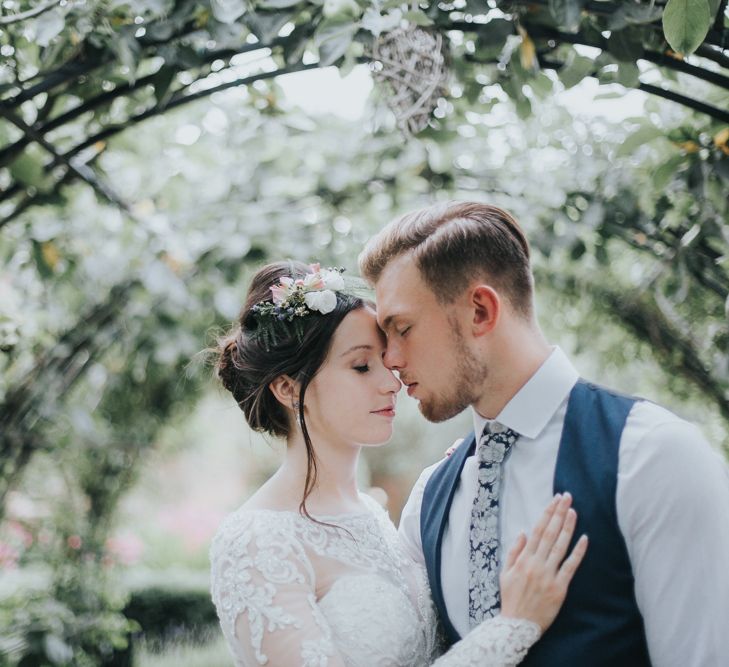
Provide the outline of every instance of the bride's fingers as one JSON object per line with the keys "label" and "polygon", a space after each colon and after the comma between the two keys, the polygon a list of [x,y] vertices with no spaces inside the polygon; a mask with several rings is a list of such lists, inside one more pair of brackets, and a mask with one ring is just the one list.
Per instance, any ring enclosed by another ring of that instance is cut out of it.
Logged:
{"label": "bride's fingers", "polygon": [[542,515],[529,536],[525,551],[532,554],[536,553],[543,534],[548,524],[551,519],[558,504],[562,497],[561,494],[556,494],[544,511]]}
{"label": "bride's fingers", "polygon": [[570,508],[568,510],[560,532],[547,558],[547,565],[555,572],[566,555],[576,524],[577,515],[574,509]]}
{"label": "bride's fingers", "polygon": [[505,569],[510,569],[515,563],[518,557],[522,552],[527,543],[527,537],[523,532],[519,534],[515,543],[509,551],[505,563]]}
{"label": "bride's fingers", "polygon": [[570,493],[565,493],[558,503],[550,520],[543,534],[537,549],[536,555],[546,561],[551,551],[561,532],[569,508],[572,501]]}
{"label": "bride's fingers", "polygon": [[556,579],[557,583],[566,590],[582,560],[587,549],[588,543],[588,536],[583,534],[579,539],[568,558],[564,561],[558,571]]}

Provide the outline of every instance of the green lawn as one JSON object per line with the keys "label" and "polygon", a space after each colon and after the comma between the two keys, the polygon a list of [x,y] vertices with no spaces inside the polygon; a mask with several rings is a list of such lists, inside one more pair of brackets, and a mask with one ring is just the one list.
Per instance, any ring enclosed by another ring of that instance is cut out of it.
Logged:
{"label": "green lawn", "polygon": [[183,643],[166,646],[162,652],[153,648],[143,645],[136,651],[134,663],[135,667],[232,667],[232,658],[223,638],[217,637],[209,643],[201,645],[187,644]]}

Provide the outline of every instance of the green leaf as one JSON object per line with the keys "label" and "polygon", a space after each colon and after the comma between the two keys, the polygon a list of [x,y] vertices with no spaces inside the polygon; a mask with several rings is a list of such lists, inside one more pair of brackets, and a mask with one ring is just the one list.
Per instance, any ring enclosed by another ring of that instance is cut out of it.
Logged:
{"label": "green leaf", "polygon": [[712,23],[717,14],[721,4],[721,0],[708,0],[710,13],[712,18]]}
{"label": "green leaf", "polygon": [[177,71],[174,67],[163,66],[155,75],[153,79],[154,93],[158,106],[162,106],[165,105],[171,96],[170,87],[175,78]]}
{"label": "green leaf", "polygon": [[582,8],[582,2],[579,0],[549,0],[549,10],[558,27],[560,27],[572,32],[576,32],[579,27]]}
{"label": "green leaf", "polygon": [[673,176],[686,159],[685,155],[679,154],[673,156],[657,168],[652,175],[653,184],[657,190],[661,190],[667,186]]}
{"label": "green leaf", "polygon": [[43,244],[33,239],[32,244],[32,248],[33,256],[38,272],[42,278],[51,278],[53,275],[53,270],[47,261],[43,251]]}
{"label": "green leaf", "polygon": [[430,26],[434,24],[433,20],[428,17],[422,10],[413,10],[405,12],[404,17],[407,21],[413,25],[422,26]]}
{"label": "green leaf", "polygon": [[140,49],[139,44],[131,32],[113,35],[108,44],[109,48],[113,52],[120,64],[128,69],[128,73],[124,76],[131,82],[135,81],[138,59],[140,56]]}
{"label": "green leaf", "polygon": [[285,62],[290,65],[296,63],[301,62],[313,30],[313,23],[307,22],[296,27],[285,42],[283,46],[283,51]]}
{"label": "green leaf", "polygon": [[628,2],[620,5],[616,11],[610,17],[608,23],[608,28],[612,31],[621,30],[630,25],[638,25],[652,23],[660,18],[662,13],[662,9],[660,5],[652,3],[648,4],[640,4],[632,2]]}
{"label": "green leaf", "polygon": [[619,61],[624,62],[634,62],[642,57],[644,50],[642,40],[642,35],[639,29],[631,28],[613,32],[608,40],[607,44],[609,52]]}
{"label": "green leaf", "polygon": [[552,94],[554,88],[554,84],[551,78],[542,72],[539,72],[532,78],[528,80],[528,83],[532,89],[538,96],[543,97]]}
{"label": "green leaf", "polygon": [[571,51],[567,59],[565,66],[558,72],[559,77],[566,89],[573,87],[593,71],[594,67],[594,61],[587,57],[578,55],[575,51]]}
{"label": "green leaf", "polygon": [[689,54],[696,50],[706,37],[712,20],[708,0],[668,0],[663,15],[663,28],[666,39],[673,50],[683,54]]}
{"label": "green leaf", "polygon": [[242,20],[259,40],[264,44],[267,44],[276,37],[283,26],[287,24],[295,15],[296,11],[266,12],[254,12],[250,11],[245,13]]}
{"label": "green leaf", "polygon": [[665,137],[664,132],[652,125],[647,125],[640,128],[635,132],[626,138],[616,151],[616,155],[622,157],[629,155],[639,148],[643,145],[659,137]]}
{"label": "green leaf", "polygon": [[34,154],[30,154],[26,149],[10,166],[10,172],[13,178],[27,186],[37,187],[41,187],[45,178],[44,175],[43,164],[40,158]]}
{"label": "green leaf", "polygon": [[492,19],[490,22],[477,26],[477,36],[476,57],[480,60],[487,61],[496,58],[500,55],[509,36],[515,34],[515,27],[512,21],[501,19]]}
{"label": "green leaf", "polygon": [[532,108],[531,101],[526,97],[520,97],[515,100],[515,107],[517,115],[522,121],[529,117],[532,113]]}
{"label": "green leaf", "polygon": [[582,239],[577,239],[574,244],[570,250],[570,256],[573,261],[577,261],[584,255],[587,250],[586,245]]}
{"label": "green leaf", "polygon": [[617,71],[616,81],[627,88],[635,88],[639,83],[639,77],[640,71],[637,65],[633,62],[623,62],[618,65],[618,73]]}
{"label": "green leaf", "polygon": [[334,19],[327,19],[320,24],[314,36],[314,41],[319,50],[320,62],[320,66],[327,66],[332,64],[345,54],[359,28],[359,23],[345,18],[338,18]]}

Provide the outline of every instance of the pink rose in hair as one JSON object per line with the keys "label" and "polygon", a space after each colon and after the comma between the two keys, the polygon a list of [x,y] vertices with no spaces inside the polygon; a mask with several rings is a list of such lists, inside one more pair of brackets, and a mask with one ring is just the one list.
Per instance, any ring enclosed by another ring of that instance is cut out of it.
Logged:
{"label": "pink rose in hair", "polygon": [[291,293],[291,289],[294,283],[293,279],[289,277],[281,277],[278,285],[271,286],[272,298],[274,304],[278,305],[285,301]]}

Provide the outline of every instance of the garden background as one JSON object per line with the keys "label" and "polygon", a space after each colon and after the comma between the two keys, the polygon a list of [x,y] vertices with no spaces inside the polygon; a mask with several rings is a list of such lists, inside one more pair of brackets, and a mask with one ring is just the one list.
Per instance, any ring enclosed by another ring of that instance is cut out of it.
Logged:
{"label": "garden background", "polygon": [[[289,257],[356,269],[356,256],[368,237],[395,215],[443,199],[477,199],[508,208],[522,222],[533,246],[539,316],[549,338],[567,351],[585,377],[652,398],[700,424],[716,448],[729,452],[729,196],[729,17],[726,0],[460,0],[405,5],[393,0],[74,0],[46,1],[2,0],[0,15],[0,665],[229,665],[207,590],[207,549],[218,522],[275,469],[281,445],[248,431],[236,406],[216,385],[203,350],[236,318],[250,273],[269,259]],[[392,444],[364,456],[361,484],[380,489],[395,522],[414,478],[468,428],[467,414],[440,425],[427,424],[404,394]],[[392,113],[393,93],[379,47],[403,29],[440,37],[449,79],[435,90],[425,129],[405,132]]]}

